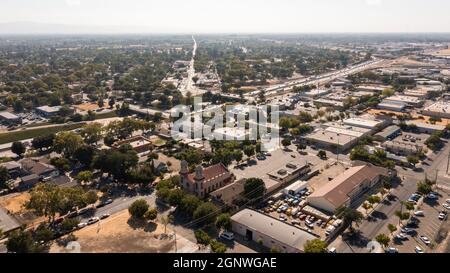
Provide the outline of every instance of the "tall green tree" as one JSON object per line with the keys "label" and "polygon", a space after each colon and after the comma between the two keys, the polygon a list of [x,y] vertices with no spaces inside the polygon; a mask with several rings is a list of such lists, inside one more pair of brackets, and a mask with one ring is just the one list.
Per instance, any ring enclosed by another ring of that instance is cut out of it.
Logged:
{"label": "tall green tree", "polygon": [[323,241],[319,239],[312,239],[314,240],[309,240],[305,243],[304,248],[304,252],[307,253],[327,253],[327,244]]}

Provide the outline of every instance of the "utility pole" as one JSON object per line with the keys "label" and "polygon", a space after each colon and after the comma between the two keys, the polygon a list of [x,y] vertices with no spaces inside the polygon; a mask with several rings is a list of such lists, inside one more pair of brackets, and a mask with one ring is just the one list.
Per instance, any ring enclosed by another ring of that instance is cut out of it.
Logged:
{"label": "utility pole", "polygon": [[450,161],[450,150],[448,155],[447,166],[446,173],[447,175],[449,171]]}
{"label": "utility pole", "polygon": [[177,240],[176,231],[174,227],[174,232],[175,246],[175,253],[177,253]]}

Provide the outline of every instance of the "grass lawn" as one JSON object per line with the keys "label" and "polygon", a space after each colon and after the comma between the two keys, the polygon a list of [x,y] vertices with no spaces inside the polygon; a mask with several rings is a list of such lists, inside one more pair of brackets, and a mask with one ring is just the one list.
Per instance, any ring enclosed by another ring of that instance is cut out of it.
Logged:
{"label": "grass lawn", "polygon": [[153,145],[157,146],[155,147],[160,147],[166,144],[166,141],[158,137],[156,138],[154,138],[150,139]]}
{"label": "grass lawn", "polygon": [[61,131],[65,131],[74,130],[82,127],[86,123],[76,123],[78,124],[63,125],[46,128],[30,129],[11,132],[3,133],[0,134],[0,144],[2,144],[29,139],[39,136],[46,135],[53,133],[57,133]]}
{"label": "grass lawn", "polygon": [[111,112],[101,113],[96,113],[95,118],[96,120],[101,119],[111,118],[118,117],[118,116],[116,112],[117,111],[109,111]]}

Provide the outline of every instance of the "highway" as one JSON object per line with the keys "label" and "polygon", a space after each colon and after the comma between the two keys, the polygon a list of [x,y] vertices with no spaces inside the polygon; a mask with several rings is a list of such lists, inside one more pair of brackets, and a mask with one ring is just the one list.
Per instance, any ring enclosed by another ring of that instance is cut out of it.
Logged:
{"label": "highway", "polygon": [[295,87],[300,87],[308,85],[321,85],[339,78],[343,77],[363,71],[371,68],[376,67],[381,64],[384,60],[375,58],[371,60],[360,64],[359,64],[336,71],[327,73],[317,76],[312,76],[299,80],[290,81],[285,83],[273,86],[268,87],[259,91],[255,91],[250,93],[245,96],[247,97],[254,97],[262,91],[268,97],[290,92]]}

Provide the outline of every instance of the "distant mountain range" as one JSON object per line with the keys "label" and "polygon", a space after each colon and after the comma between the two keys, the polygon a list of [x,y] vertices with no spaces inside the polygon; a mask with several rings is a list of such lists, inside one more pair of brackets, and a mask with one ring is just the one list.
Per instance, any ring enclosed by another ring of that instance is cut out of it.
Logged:
{"label": "distant mountain range", "polygon": [[29,22],[10,22],[6,23],[0,23],[0,35],[12,35],[16,34],[25,35],[59,34],[129,34],[137,34],[141,33],[145,34],[158,33],[182,33],[183,30],[166,29],[140,26],[89,26],[56,24],[52,24]]}

